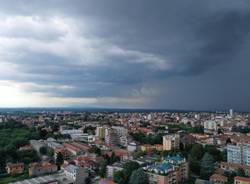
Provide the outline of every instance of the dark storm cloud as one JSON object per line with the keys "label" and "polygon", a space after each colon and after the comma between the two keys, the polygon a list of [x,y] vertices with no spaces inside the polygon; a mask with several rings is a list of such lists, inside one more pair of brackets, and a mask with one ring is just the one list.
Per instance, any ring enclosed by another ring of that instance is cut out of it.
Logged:
{"label": "dark storm cloud", "polygon": [[204,22],[202,27],[196,32],[197,36],[197,40],[202,41],[202,46],[194,49],[194,56],[186,57],[187,61],[191,66],[187,66],[187,72],[192,75],[196,73],[201,73],[207,70],[220,64],[231,62],[236,59],[237,55],[241,49],[244,49],[244,44],[245,42],[249,43],[250,23],[249,25],[250,15],[250,11],[231,11],[229,12],[221,12],[212,16],[209,20]]}
{"label": "dark storm cloud", "polygon": [[[31,16],[36,18],[26,20],[17,27],[11,26],[23,18],[6,21],[2,26],[10,26],[4,31],[0,31],[0,36],[8,38],[5,42],[11,45],[4,50],[15,54],[7,55],[4,61],[15,65],[18,71],[14,74],[1,76],[1,79],[22,82],[28,82],[38,84],[26,91],[31,91],[49,93],[59,97],[112,97],[127,98],[139,95],[145,95],[152,100],[145,107],[180,108],[199,108],[203,109],[216,107],[223,108],[229,108],[248,109],[247,104],[250,100],[250,96],[245,95],[250,89],[247,85],[243,85],[242,81],[249,81],[250,75],[245,69],[250,65],[248,61],[250,57],[247,53],[250,43],[249,35],[250,29],[250,5],[247,0],[223,0],[205,1],[195,0],[185,1],[181,0],[171,1],[162,0],[157,2],[144,0],[126,1],[109,0],[104,2],[93,0],[79,0],[67,1],[62,0],[32,1],[18,0],[20,1],[0,1],[1,15],[6,17]],[[232,92],[232,84],[237,84],[238,89],[245,90],[244,94],[236,91]],[[19,45],[13,44],[11,38],[15,38]],[[243,98],[232,98],[240,93]],[[146,93],[153,88],[156,92]]]}

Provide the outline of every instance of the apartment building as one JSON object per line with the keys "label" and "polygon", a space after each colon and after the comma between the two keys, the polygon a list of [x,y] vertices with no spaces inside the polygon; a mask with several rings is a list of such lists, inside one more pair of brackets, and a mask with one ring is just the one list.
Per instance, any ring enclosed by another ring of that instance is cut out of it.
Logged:
{"label": "apartment building", "polygon": [[105,129],[107,128],[103,127],[100,127],[100,126],[96,128],[96,137],[100,139],[104,139],[105,137]]}
{"label": "apartment building", "polygon": [[19,174],[23,173],[24,169],[24,164],[22,163],[7,163],[6,168],[7,173],[9,174],[16,175],[14,174]]}
{"label": "apartment building", "polygon": [[188,178],[188,174],[189,170],[188,168],[188,164],[184,158],[178,155],[176,156],[169,156],[164,159],[161,163],[157,163],[143,167],[144,170],[148,176],[150,184],[178,184],[183,182],[184,180]]}
{"label": "apartment building", "polygon": [[180,141],[180,135],[178,134],[171,134],[163,136],[163,150],[170,150],[179,149]]}
{"label": "apartment building", "polygon": [[236,145],[227,145],[227,161],[230,163],[243,164],[250,165],[250,145],[248,144],[240,144]]}
{"label": "apartment building", "polygon": [[69,164],[71,165],[68,165],[63,168],[64,172],[64,173],[67,177],[72,179],[74,180],[74,184],[82,184],[86,183],[84,182],[85,180],[88,176],[88,171],[85,169],[81,167],[73,165]]}
{"label": "apartment building", "polygon": [[40,163],[31,163],[29,166],[29,176],[40,176],[45,174],[49,174],[57,172],[58,167],[56,167],[58,166],[49,162],[42,162]]}
{"label": "apartment building", "polygon": [[234,178],[234,184],[250,184],[250,178],[243,177],[237,176]]}

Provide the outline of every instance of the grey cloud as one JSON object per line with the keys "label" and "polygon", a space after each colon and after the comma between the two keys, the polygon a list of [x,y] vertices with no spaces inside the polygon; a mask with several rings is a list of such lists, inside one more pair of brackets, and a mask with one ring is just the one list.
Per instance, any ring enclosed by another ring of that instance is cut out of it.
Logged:
{"label": "grey cloud", "polygon": [[[14,16],[18,15],[40,17],[47,19],[54,17],[62,17],[70,19],[79,30],[73,40],[62,42],[68,33],[51,25],[51,29],[37,31],[33,29],[24,29],[20,32],[2,32],[1,37],[35,39],[43,43],[36,43],[29,48],[27,44],[22,46],[25,48],[14,48],[13,52],[22,53],[21,57],[15,59],[11,58],[7,62],[17,65],[18,73],[8,76],[1,76],[1,79],[11,80],[21,82],[29,82],[46,87],[31,87],[27,91],[50,93],[55,96],[66,97],[111,97],[128,98],[140,94],[151,98],[147,107],[178,108],[213,108],[213,106],[224,108],[234,107],[240,109],[246,109],[250,98],[245,92],[232,92],[230,81],[242,90],[249,91],[249,87],[243,85],[242,81],[249,81],[250,77],[245,68],[249,67],[248,61],[250,57],[246,52],[250,45],[249,35],[250,27],[248,22],[250,6],[247,0],[228,0],[202,1],[198,0],[184,1],[161,1],[157,2],[141,0],[135,1],[124,1],[110,0],[103,2],[92,0],[79,1],[81,0],[67,1],[56,0],[50,1],[33,1],[29,3],[20,0],[13,2],[0,1],[0,10],[4,16]],[[87,42],[83,47],[76,38],[86,38]],[[156,92],[150,95],[144,92],[154,87]],[[51,50],[43,48],[49,42],[59,42],[49,46]],[[122,53],[116,53],[112,50],[113,46],[121,49]],[[66,46],[57,51],[52,47]],[[57,88],[57,86],[70,86],[73,88]]]}

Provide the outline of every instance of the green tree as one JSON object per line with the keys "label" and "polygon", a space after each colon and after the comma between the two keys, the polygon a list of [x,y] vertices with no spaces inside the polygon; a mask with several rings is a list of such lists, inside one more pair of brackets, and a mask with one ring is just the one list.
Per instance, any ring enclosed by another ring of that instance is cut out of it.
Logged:
{"label": "green tree", "polygon": [[41,155],[45,155],[49,152],[48,151],[47,147],[43,146],[41,147],[40,147],[39,152]]}
{"label": "green tree", "polygon": [[94,153],[98,155],[101,155],[101,149],[96,146],[92,146],[89,151],[90,153]]}
{"label": "green tree", "polygon": [[58,123],[54,123],[54,125],[53,123],[51,127],[53,132],[58,132],[60,127]]}
{"label": "green tree", "polygon": [[189,167],[192,173],[196,174],[197,175],[201,174],[200,173],[200,161],[194,158],[190,155],[188,157]]}
{"label": "green tree", "polygon": [[202,157],[204,153],[204,149],[202,145],[198,144],[194,144],[192,147],[191,152],[190,150],[190,155],[197,160],[200,160]]}
{"label": "green tree", "polygon": [[205,149],[205,152],[208,152],[211,156],[212,154],[216,162],[217,161],[222,161],[223,159],[223,155],[220,150],[219,150],[213,145],[206,145],[204,149]]}
{"label": "green tree", "polygon": [[39,131],[39,135],[41,139],[46,139],[48,134],[47,130],[43,129],[40,129]]}
{"label": "green tree", "polygon": [[64,160],[63,154],[60,152],[57,154],[56,161],[56,163],[58,167],[59,170],[61,168],[59,167],[63,164]]}
{"label": "green tree", "polygon": [[162,134],[148,135],[147,135],[143,133],[135,133],[131,134],[131,135],[135,141],[140,142],[142,144],[162,144]]}
{"label": "green tree", "polygon": [[106,173],[106,168],[108,164],[108,161],[107,160],[103,160],[100,165],[99,175],[102,177],[105,177]]}
{"label": "green tree", "polygon": [[227,178],[228,176],[228,180],[227,184],[233,184],[234,182],[234,177],[236,176],[236,172],[226,172],[224,173]]}
{"label": "green tree", "polygon": [[85,180],[85,184],[90,184],[91,182],[91,178],[88,176]]}
{"label": "green tree", "polygon": [[52,149],[48,149],[48,153],[47,154],[48,156],[53,157],[54,155],[54,150]]}
{"label": "green tree", "polygon": [[120,171],[115,172],[113,176],[113,180],[117,183],[121,183],[121,182],[124,178],[124,174],[122,170]]}
{"label": "green tree", "polygon": [[133,153],[134,158],[140,158],[142,156],[146,155],[146,153],[140,150],[137,151]]}
{"label": "green tree", "polygon": [[245,176],[245,172],[244,169],[240,168],[236,171],[236,175],[239,176],[245,177],[243,176]]}
{"label": "green tree", "polygon": [[120,157],[116,156],[114,152],[113,151],[111,157],[109,157],[109,164],[112,164],[120,160]]}
{"label": "green tree", "polygon": [[129,181],[129,179],[133,171],[137,170],[140,166],[137,162],[131,161],[128,162],[123,165],[124,181],[126,183],[130,182]]}
{"label": "green tree", "polygon": [[23,150],[21,151],[17,151],[17,157],[19,162],[24,162],[26,164],[30,164],[28,163],[40,161],[40,159],[36,151],[34,150]]}
{"label": "green tree", "polygon": [[195,126],[192,130],[191,132],[196,133],[204,133],[204,129],[203,126],[199,125],[201,126]]}
{"label": "green tree", "polygon": [[140,168],[140,169],[133,171],[129,181],[129,184],[149,184],[149,180],[147,174],[143,171],[144,170]]}
{"label": "green tree", "polygon": [[201,169],[200,174],[203,179],[208,179],[213,172],[214,170],[214,160],[213,156],[206,152],[202,158],[201,163]]}

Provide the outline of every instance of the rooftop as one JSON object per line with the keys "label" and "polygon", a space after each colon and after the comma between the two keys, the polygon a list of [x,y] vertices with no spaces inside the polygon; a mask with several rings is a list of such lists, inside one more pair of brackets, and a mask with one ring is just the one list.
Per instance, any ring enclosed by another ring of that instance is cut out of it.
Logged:
{"label": "rooftop", "polygon": [[144,169],[150,171],[150,172],[155,171],[156,173],[165,174],[169,173],[173,169],[171,164],[165,162],[165,163],[156,164],[145,167]]}
{"label": "rooftop", "polygon": [[226,176],[219,174],[213,174],[210,178],[210,180],[214,180],[227,181],[228,178]]}
{"label": "rooftop", "polygon": [[72,173],[76,172],[76,169],[77,171],[79,167],[78,167],[74,165],[71,164],[67,166],[63,169],[70,173]]}
{"label": "rooftop", "polygon": [[239,176],[237,176],[233,179],[236,180],[247,182],[250,182],[250,178],[243,177]]}
{"label": "rooftop", "polygon": [[185,162],[185,158],[180,156],[181,155],[176,155],[174,156],[167,156],[161,163],[157,163],[144,167],[144,170],[146,170],[150,172],[155,172],[161,174],[167,174],[172,171],[173,171],[174,167],[174,165],[177,165],[182,163]]}
{"label": "rooftop", "polygon": [[51,183],[57,181],[57,180],[50,176],[41,176],[43,177],[39,177],[25,180],[12,183],[9,184],[42,184]]}
{"label": "rooftop", "polygon": [[185,158],[179,155],[174,155],[176,156],[169,156],[165,157],[165,160],[172,163],[179,163],[185,161]]}

